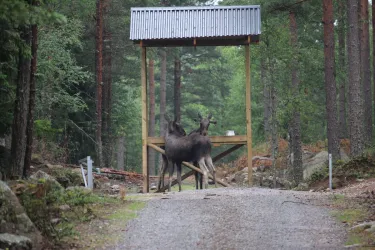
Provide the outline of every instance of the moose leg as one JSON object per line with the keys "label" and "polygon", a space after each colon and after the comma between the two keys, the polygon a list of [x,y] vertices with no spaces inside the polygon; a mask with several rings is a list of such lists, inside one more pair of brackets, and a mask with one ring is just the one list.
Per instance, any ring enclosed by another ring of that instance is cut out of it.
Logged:
{"label": "moose leg", "polygon": [[179,163],[176,163],[177,171],[177,179],[179,186],[179,192],[181,192],[181,162],[177,162]]}
{"label": "moose leg", "polygon": [[216,170],[213,164],[212,159],[210,156],[207,156],[205,159],[206,163],[209,168],[210,171],[212,171],[213,180],[215,185],[215,187],[217,187],[216,178]]}
{"label": "moose leg", "polygon": [[174,163],[173,161],[171,162],[168,161],[169,169],[169,182],[168,191],[171,192],[171,187],[173,175],[174,169]]}
{"label": "moose leg", "polygon": [[194,172],[195,177],[196,189],[197,191],[199,189],[198,185],[199,179],[198,180],[199,176],[197,171]]}
{"label": "moose leg", "polygon": [[205,189],[209,188],[208,187],[208,176],[207,174],[208,170],[206,164],[205,166],[205,161],[203,157],[202,159],[200,159],[198,163],[203,174]]}

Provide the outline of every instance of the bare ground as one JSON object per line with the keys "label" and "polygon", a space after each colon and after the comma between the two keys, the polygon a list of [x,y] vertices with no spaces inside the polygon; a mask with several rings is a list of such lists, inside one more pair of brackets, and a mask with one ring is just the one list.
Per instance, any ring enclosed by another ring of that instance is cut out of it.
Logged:
{"label": "bare ground", "polygon": [[137,218],[129,222],[123,234],[123,239],[116,246],[106,249],[343,249],[345,241],[345,230],[343,225],[335,221],[329,214],[328,198],[329,194],[320,193],[298,192],[266,189],[252,188],[245,189],[225,188],[219,188],[201,191],[186,191],[179,193],[175,193],[151,195],[138,195],[133,197],[144,197],[149,199],[146,206],[139,214]]}

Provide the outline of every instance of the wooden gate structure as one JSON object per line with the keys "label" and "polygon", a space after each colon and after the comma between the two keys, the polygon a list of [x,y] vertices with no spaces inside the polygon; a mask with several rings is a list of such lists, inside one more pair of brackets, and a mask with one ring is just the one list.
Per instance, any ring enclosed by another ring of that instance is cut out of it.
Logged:
{"label": "wooden gate structure", "polygon": [[[250,44],[259,42],[259,37],[261,33],[261,26],[260,5],[252,5],[250,6],[202,6],[180,7],[143,7],[131,8],[131,16],[130,39],[141,47],[141,76],[142,120],[142,160],[143,182],[143,193],[149,192],[149,168],[147,164],[148,148],[152,148],[159,152],[164,154],[164,150],[160,148],[164,143],[164,138],[160,137],[148,137],[147,78],[147,70],[146,47],[211,46],[232,46],[245,45],[245,51],[246,83],[246,135],[228,136],[209,136],[214,146],[232,144],[234,146],[212,158],[214,162],[229,154],[244,145],[247,145],[248,169],[248,175],[249,185],[252,186],[252,142],[251,119],[251,98],[250,65]],[[182,163],[193,170],[182,176],[183,180],[197,171],[201,173],[200,169],[186,162]],[[229,186],[224,182],[218,180],[218,183],[224,186]]]}

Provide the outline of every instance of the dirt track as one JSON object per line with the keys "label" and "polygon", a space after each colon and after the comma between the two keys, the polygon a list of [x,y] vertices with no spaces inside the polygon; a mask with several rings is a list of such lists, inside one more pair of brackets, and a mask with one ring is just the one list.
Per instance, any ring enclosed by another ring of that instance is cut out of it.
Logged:
{"label": "dirt track", "polygon": [[317,193],[298,192],[253,188],[247,189],[219,188],[200,191],[187,191],[156,196],[151,199],[135,220],[130,221],[124,234],[124,241],[114,249],[236,249],[343,249],[345,238],[345,229],[329,215],[329,211],[325,205],[326,195]]}

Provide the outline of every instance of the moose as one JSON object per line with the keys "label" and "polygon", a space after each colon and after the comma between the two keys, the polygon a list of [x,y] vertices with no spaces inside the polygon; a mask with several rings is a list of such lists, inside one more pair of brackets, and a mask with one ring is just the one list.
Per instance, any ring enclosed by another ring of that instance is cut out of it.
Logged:
{"label": "moose", "polygon": [[[168,189],[170,192],[172,179],[174,169],[174,165],[176,165],[177,171],[177,178],[179,186],[179,191],[181,191],[181,167],[182,161],[193,162],[199,166],[203,173],[203,177],[206,189],[208,186],[208,171],[212,173],[216,187],[216,171],[211,159],[211,141],[207,136],[207,131],[212,115],[209,115],[209,118],[205,119],[199,114],[200,119],[206,121],[206,126],[202,126],[202,122],[200,129],[191,132],[188,136],[184,136],[182,131],[184,131],[181,125],[175,120],[171,121],[168,116],[166,118],[168,125],[165,137],[165,144],[166,158],[164,158],[164,168],[161,174],[165,173],[165,169],[169,167],[169,185]],[[169,160],[171,164],[165,163]],[[196,185],[198,188],[197,179],[196,179]],[[211,123],[215,123],[213,120]],[[159,182],[159,188],[160,186],[160,180]]]}
{"label": "moose", "polygon": [[[217,122],[212,120],[211,121],[212,115],[210,112],[207,118],[203,118],[200,112],[198,112],[198,116],[199,120],[200,126],[199,128],[189,133],[189,136],[193,134],[193,133],[197,133],[201,135],[206,136],[208,135],[208,129],[211,123],[212,124],[217,124]],[[204,188],[203,187],[202,182],[203,180],[201,175],[199,172],[195,171],[195,175],[196,189],[198,189],[198,181],[200,185],[200,189]],[[216,179],[216,174],[213,175],[214,179],[215,186],[216,188],[216,182],[215,177]],[[198,167],[198,163],[194,161],[194,165]],[[214,174],[216,171],[215,167],[213,170]],[[196,123],[198,120],[196,119],[195,119]]]}

